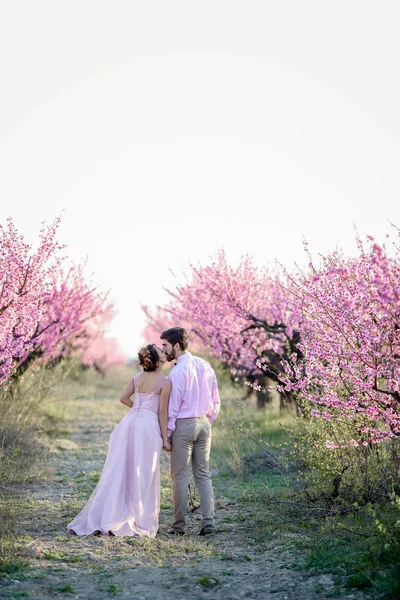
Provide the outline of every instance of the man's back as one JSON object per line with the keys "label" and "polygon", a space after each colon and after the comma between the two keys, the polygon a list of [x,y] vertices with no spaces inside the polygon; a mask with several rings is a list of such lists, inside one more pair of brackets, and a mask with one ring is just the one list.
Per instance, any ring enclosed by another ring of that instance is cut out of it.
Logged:
{"label": "man's back", "polygon": [[169,375],[172,383],[172,388],[169,405],[169,413],[168,430],[172,432],[175,428],[176,419],[181,418],[189,418],[200,417],[206,415],[211,423],[215,420],[219,412],[220,406],[220,401],[216,375],[210,364],[205,360],[188,352],[186,352],[178,358],[176,366],[173,367]]}

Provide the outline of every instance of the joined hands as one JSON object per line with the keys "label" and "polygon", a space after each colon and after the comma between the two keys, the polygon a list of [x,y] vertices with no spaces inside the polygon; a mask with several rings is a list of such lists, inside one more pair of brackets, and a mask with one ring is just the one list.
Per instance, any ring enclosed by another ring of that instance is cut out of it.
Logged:
{"label": "joined hands", "polygon": [[166,438],[168,439],[163,442],[163,450],[167,452],[171,452],[172,448],[171,442],[170,438]]}

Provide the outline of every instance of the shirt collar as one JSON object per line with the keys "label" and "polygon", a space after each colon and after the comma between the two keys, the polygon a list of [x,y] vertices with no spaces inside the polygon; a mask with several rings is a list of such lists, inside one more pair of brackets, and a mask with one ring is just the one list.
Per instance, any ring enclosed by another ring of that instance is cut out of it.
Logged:
{"label": "shirt collar", "polygon": [[185,352],[177,358],[177,365],[180,362],[182,362],[191,356],[191,353],[189,352]]}

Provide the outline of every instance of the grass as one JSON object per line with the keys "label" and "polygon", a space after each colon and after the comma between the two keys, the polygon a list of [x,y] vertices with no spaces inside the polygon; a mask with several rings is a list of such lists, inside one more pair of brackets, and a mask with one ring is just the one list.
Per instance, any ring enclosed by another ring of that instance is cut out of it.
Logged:
{"label": "grass", "polygon": [[118,593],[124,592],[122,591],[124,590],[115,584],[110,584],[106,591],[110,594],[115,595]]}
{"label": "grass", "polygon": [[24,573],[28,566],[22,561],[17,559],[13,561],[2,560],[0,564],[0,578],[8,578],[11,576],[16,577]]}
{"label": "grass", "polygon": [[43,555],[44,560],[57,561],[63,560],[64,556],[65,555],[61,552],[57,551],[50,550],[52,551],[44,552]]}
{"label": "grass", "polygon": [[196,584],[198,584],[202,586],[202,587],[206,589],[210,589],[218,585],[219,581],[217,578],[211,577],[205,575],[196,579]]}
{"label": "grass", "polygon": [[[211,461],[216,497],[218,537],[205,540],[194,535],[173,539],[161,535],[154,539],[94,537],[82,538],[62,533],[59,528],[77,514],[98,481],[106,453],[108,434],[127,410],[118,403],[118,395],[132,374],[127,370],[123,372],[110,371],[104,379],[89,371],[65,384],[62,399],[56,394],[54,407],[46,406],[38,433],[47,440],[46,452],[52,455],[54,474],[48,474],[42,464],[41,476],[48,487],[52,479],[56,490],[54,497],[47,500],[35,497],[23,501],[20,486],[0,500],[1,547],[0,575],[7,583],[14,579],[36,585],[45,584],[50,573],[60,581],[52,588],[59,594],[79,594],[78,583],[65,581],[73,571],[98,582],[99,588],[108,596],[122,594],[125,587],[121,580],[111,583],[109,579],[123,575],[127,570],[138,567],[154,567],[178,569],[176,580],[201,587],[204,593],[223,582],[222,577],[234,578],[237,566],[263,561],[273,544],[278,545],[278,552],[288,553],[281,566],[311,577],[320,574],[331,574],[335,581],[334,598],[354,589],[368,593],[368,598],[387,599],[399,596],[400,574],[393,563],[393,551],[386,550],[378,538],[368,535],[375,525],[370,513],[359,510],[346,517],[331,519],[309,519],[290,502],[295,486],[293,474],[280,472],[279,464],[271,465],[269,451],[278,456],[289,437],[288,429],[295,422],[289,412],[280,413],[277,405],[269,405],[264,412],[257,411],[252,400],[239,400],[242,391],[221,385],[222,411],[214,425]],[[161,513],[169,520],[172,512],[171,489],[168,458],[164,454],[161,485]],[[240,530],[245,532],[240,549],[225,543]],[[26,535],[12,533],[23,516]],[[218,579],[211,570],[203,571],[203,564],[218,565]],[[194,567],[203,573],[195,579],[187,570]],[[25,589],[11,590],[13,594],[27,593]],[[84,431],[79,444],[72,441]],[[199,503],[194,489],[193,503]]]}
{"label": "grass", "polygon": [[64,593],[75,594],[76,592],[72,585],[69,583],[65,583],[65,584],[55,589],[59,592],[62,593]]}
{"label": "grass", "polygon": [[328,520],[321,525],[313,524],[312,537],[304,549],[307,551],[307,568],[320,572],[329,572],[336,575],[336,580],[344,585],[348,589],[355,589],[366,590],[380,598],[391,598],[400,597],[400,548],[385,548],[378,535],[374,535],[374,529],[368,509],[363,509],[344,518],[337,518]]}
{"label": "grass", "polygon": [[[274,504],[270,493],[262,492],[262,476],[260,476],[258,493],[253,492],[243,498],[238,497],[238,502],[252,509],[253,518],[250,522],[249,530],[258,551],[262,554],[271,540],[281,543],[298,558],[281,567],[306,572],[310,575],[332,574],[335,584],[335,594],[341,594],[348,590],[361,590],[368,593],[368,598],[391,600],[400,596],[400,547],[387,548],[374,529],[374,521],[367,506],[348,515],[323,519],[311,518],[294,504],[283,505],[278,502]],[[382,512],[386,511],[388,506],[382,506]],[[231,560],[228,555],[223,560]],[[250,558],[244,555],[243,560]]]}
{"label": "grass", "polygon": [[0,410],[2,417],[0,428],[1,449],[0,454],[0,490],[12,485],[28,483],[41,478],[46,467],[50,439],[61,435],[69,433],[64,416],[67,409],[65,405],[59,401],[64,392],[64,382],[76,372],[77,368],[76,362],[66,361],[52,370],[41,368],[32,367],[17,381],[12,381],[0,389]]}
{"label": "grass", "polygon": [[216,468],[227,467],[238,473],[243,473],[244,464],[243,457],[261,455],[267,450],[279,454],[281,444],[287,440],[287,427],[294,425],[294,419],[288,411],[281,413],[276,405],[269,405],[265,411],[257,411],[254,403],[227,396],[227,401],[213,427],[213,449],[211,461]]}

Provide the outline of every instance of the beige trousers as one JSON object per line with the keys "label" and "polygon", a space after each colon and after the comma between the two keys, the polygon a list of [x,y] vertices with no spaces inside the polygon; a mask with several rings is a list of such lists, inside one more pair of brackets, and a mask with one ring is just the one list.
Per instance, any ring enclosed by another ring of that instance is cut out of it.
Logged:
{"label": "beige trousers", "polygon": [[177,419],[176,428],[172,435],[171,470],[171,476],[173,480],[173,500],[174,514],[173,527],[178,531],[184,531],[188,499],[188,485],[191,465],[196,487],[199,492],[203,526],[208,525],[214,525],[214,494],[209,472],[209,461],[211,445],[211,426],[206,416],[197,418],[183,419]]}

